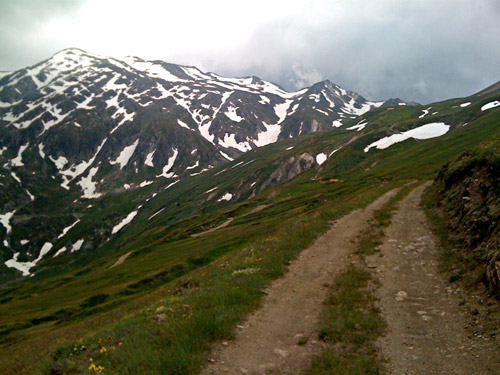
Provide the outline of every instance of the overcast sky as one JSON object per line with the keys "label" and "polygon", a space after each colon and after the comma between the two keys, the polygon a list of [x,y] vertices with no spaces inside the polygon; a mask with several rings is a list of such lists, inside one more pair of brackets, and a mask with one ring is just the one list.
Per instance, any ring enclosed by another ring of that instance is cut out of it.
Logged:
{"label": "overcast sky", "polygon": [[0,70],[15,70],[45,59],[63,48],[76,47],[99,54],[117,57],[130,55],[194,66],[228,76],[243,76],[254,75],[279,84],[290,91],[326,79],[374,100],[398,97],[423,103],[471,94],[500,80],[500,0],[332,0],[328,1],[262,0],[245,1],[231,0],[132,0],[0,0]]}

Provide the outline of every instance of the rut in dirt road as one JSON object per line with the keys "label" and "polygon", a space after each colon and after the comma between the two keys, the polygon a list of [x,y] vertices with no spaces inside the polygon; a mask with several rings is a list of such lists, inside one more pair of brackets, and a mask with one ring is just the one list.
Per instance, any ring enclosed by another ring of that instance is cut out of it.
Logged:
{"label": "rut in dirt road", "polygon": [[375,276],[382,284],[376,291],[383,317],[388,325],[387,335],[377,342],[382,353],[389,361],[389,374],[464,374],[473,375],[500,374],[499,355],[490,343],[483,338],[477,338],[466,331],[467,317],[460,308],[456,287],[451,287],[437,269],[437,241],[431,232],[424,213],[419,204],[425,186],[420,186],[412,191],[399,205],[385,233],[385,239],[379,253],[367,258],[368,266],[374,270]]}
{"label": "rut in dirt road", "polygon": [[[281,278],[271,284],[262,302],[262,307],[254,313],[238,328],[235,340],[219,344],[211,356],[210,362],[201,374],[298,374],[309,366],[313,354],[322,349],[316,340],[318,323],[328,291],[328,284],[334,280],[351,261],[352,254],[356,247],[356,236],[368,226],[367,222],[372,216],[374,211],[379,209],[398,192],[394,190],[385,194],[365,209],[354,211],[338,220],[328,232],[322,236],[311,246],[302,252],[296,260],[292,262],[287,273]],[[308,338],[306,345],[299,345],[299,341]]]}

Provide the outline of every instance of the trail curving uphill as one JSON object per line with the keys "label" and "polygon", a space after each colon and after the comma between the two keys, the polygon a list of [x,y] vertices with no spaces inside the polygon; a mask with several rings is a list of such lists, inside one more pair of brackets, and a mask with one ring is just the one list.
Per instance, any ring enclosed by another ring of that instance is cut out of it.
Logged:
{"label": "trail curving uphill", "polygon": [[484,339],[475,337],[466,329],[468,319],[460,305],[460,300],[455,287],[451,287],[437,268],[438,243],[430,229],[423,211],[419,204],[426,185],[415,188],[399,205],[385,233],[385,239],[379,253],[367,259],[368,264],[381,284],[376,292],[383,317],[388,325],[387,335],[377,342],[382,353],[388,360],[388,374],[418,374],[447,375],[456,374],[471,375],[500,374],[499,357],[492,344]]}
{"label": "trail curving uphill", "polygon": [[[393,190],[380,197],[367,208],[354,211],[338,220],[326,234],[321,237],[310,247],[302,252],[296,260],[292,262],[287,273],[281,278],[273,282],[266,292],[261,308],[252,314],[238,329],[234,341],[220,343],[212,354],[207,367],[203,370],[201,374],[298,374],[309,366],[312,355],[320,350],[320,343],[316,340],[317,334],[316,330],[323,307],[322,303],[327,297],[328,285],[352,260],[358,234],[368,226],[368,221],[372,216],[374,211],[379,209],[398,192]],[[300,338],[308,338],[306,345],[299,345]]]}

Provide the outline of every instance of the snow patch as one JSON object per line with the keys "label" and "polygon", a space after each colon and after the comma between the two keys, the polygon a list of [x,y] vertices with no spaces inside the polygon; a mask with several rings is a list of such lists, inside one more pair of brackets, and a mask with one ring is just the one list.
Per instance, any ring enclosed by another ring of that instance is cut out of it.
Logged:
{"label": "snow patch", "polygon": [[14,254],[13,258],[5,262],[5,265],[10,268],[14,268],[22,272],[22,276],[27,276],[31,275],[30,270],[32,268],[51,250],[53,246],[51,242],[46,242],[42,247],[40,251],[39,255],[36,260],[25,262],[18,262],[17,260],[20,253],[18,252]]}
{"label": "snow patch", "polygon": [[196,168],[199,166],[199,161],[196,161],[194,165],[186,167],[186,170],[188,170]]}
{"label": "snow patch", "polygon": [[268,97],[261,95],[260,96],[259,104],[260,103],[265,105],[266,104],[270,104],[270,99]]}
{"label": "snow patch", "polygon": [[16,211],[15,209],[14,211],[8,212],[4,214],[0,214],[0,224],[2,224],[6,229],[7,234],[9,234],[11,232],[12,228],[10,224],[10,220]]}
{"label": "snow patch", "polygon": [[177,180],[171,183],[162,190],[166,190],[172,186],[178,183],[180,180]]}
{"label": "snow patch", "polygon": [[67,250],[67,249],[65,246],[61,248],[53,255],[53,258],[57,257],[59,255]]}
{"label": "snow patch", "polygon": [[207,80],[211,78],[211,77],[201,72],[198,68],[192,67],[181,67],[187,75],[194,79],[195,80]]}
{"label": "snow patch", "polygon": [[128,162],[132,156],[138,144],[139,140],[138,138],[132,145],[124,147],[117,159],[113,161],[110,160],[109,162],[111,165],[120,164],[120,169],[124,169],[123,168]]}
{"label": "snow patch", "polygon": [[178,77],[171,73],[160,65],[161,64],[156,64],[152,62],[140,60],[136,58],[132,57],[126,57],[124,60],[125,62],[134,68],[139,70],[154,78],[159,78],[171,82],[185,82],[185,80]]}
{"label": "snow patch", "polygon": [[42,247],[41,249],[38,257],[35,261],[36,264],[39,260],[40,260],[52,249],[53,245],[52,243],[48,242],[46,242]]}
{"label": "snow patch", "polygon": [[432,107],[430,107],[421,111],[423,111],[423,114],[418,117],[421,118],[422,118],[426,116],[429,112]]}
{"label": "snow patch", "polygon": [[339,148],[333,150],[328,156],[329,157],[330,157],[335,153],[341,149],[343,147],[339,147]]}
{"label": "snow patch", "polygon": [[310,94],[309,97],[309,99],[313,100],[317,103],[321,102],[320,101],[320,95],[318,94]]}
{"label": "snow patch", "polygon": [[240,122],[245,119],[243,118],[238,115],[237,116],[236,110],[237,108],[232,106],[228,106],[227,110],[224,114],[231,120],[236,122]]}
{"label": "snow patch", "polygon": [[18,262],[17,260],[20,253],[18,252],[13,255],[13,258],[5,262],[5,264],[8,268],[12,268],[17,269],[17,270],[22,272],[22,276],[29,276],[30,274],[29,270],[35,265],[33,262]]}
{"label": "snow patch", "polygon": [[316,108],[314,108],[315,110],[327,116],[329,116],[329,113],[320,109]]}
{"label": "snow patch", "polygon": [[465,107],[469,106],[471,103],[472,102],[467,102],[460,104],[460,107],[464,108]]}
{"label": "snow patch", "polygon": [[322,92],[321,92],[326,101],[329,103],[329,107],[332,108],[336,107],[335,106],[335,103],[330,99],[327,93],[326,93],[323,89]]}
{"label": "snow patch", "polygon": [[325,153],[321,153],[316,156],[316,161],[318,165],[322,165],[327,159],[328,158],[326,154]]}
{"label": "snow patch", "polygon": [[63,229],[62,233],[56,238],[59,239],[61,238],[69,232],[76,224],[80,222],[80,219],[77,219],[74,223],[67,227]]}
{"label": "snow patch", "polygon": [[231,167],[230,169],[233,169],[244,163],[244,161],[240,161],[242,162],[239,162]]}
{"label": "snow patch", "polygon": [[[93,156],[89,161],[83,161],[79,163],[76,167],[74,164],[66,170],[59,172],[63,177],[64,182],[60,185],[69,191],[69,183],[74,179],[83,173],[84,173],[87,168],[92,164],[102,148],[107,140],[107,138],[105,138],[98,148],[96,152]],[[64,157],[65,162],[60,169],[68,162]],[[52,158],[50,159],[55,162]]]}
{"label": "snow patch", "polygon": [[341,110],[345,113],[360,116],[367,112],[371,109],[371,105],[374,103],[369,102],[361,104],[361,108],[356,108],[355,104],[355,100],[356,99],[352,98],[349,102],[344,104],[344,106]]}
{"label": "snow patch", "polygon": [[221,151],[219,151],[222,156],[226,159],[230,161],[233,161],[234,159],[228,156],[228,155]]}
{"label": "snow patch", "polygon": [[349,130],[355,130],[360,131],[364,129],[368,123],[365,119],[363,119],[355,125],[348,128],[346,129]]}
{"label": "snow patch", "polygon": [[49,156],[49,159],[54,162],[55,165],[58,170],[61,170],[68,162],[67,158],[63,157],[65,156],[60,156],[56,159],[55,159],[51,156]]}
{"label": "snow patch", "polygon": [[81,239],[72,244],[72,246],[71,252],[79,251],[80,250],[82,245],[84,241],[85,240]]}
{"label": "snow patch", "polygon": [[211,118],[207,123],[202,125],[201,122],[198,129],[201,135],[206,139],[213,144],[214,136],[209,132],[213,119],[215,119],[220,110],[225,103],[233,93],[233,91],[229,91],[222,94],[220,106],[215,110]]}
{"label": "snow patch", "polygon": [[250,145],[247,141],[239,143],[235,140],[235,134],[227,134],[227,132],[224,136],[224,140],[218,139],[218,144],[225,148],[233,147],[243,152],[245,152],[251,150],[251,146]]}
{"label": "snow patch", "polygon": [[277,123],[278,124],[282,123],[285,119],[287,115],[287,112],[289,108],[293,101],[291,100],[285,100],[285,102],[283,103],[277,104],[274,106],[274,110],[279,119]]}
{"label": "snow patch", "polygon": [[88,97],[86,97],[84,101],[80,103],[77,103],[77,107],[75,108],[80,109],[91,110],[95,108],[95,106],[91,106],[87,105],[93,100],[94,96],[94,95],[93,93]]}
{"label": "snow patch", "polygon": [[178,119],[177,121],[180,126],[189,130],[191,130],[188,125],[184,122]]}
{"label": "snow patch", "polygon": [[226,201],[228,201],[232,199],[233,195],[230,193],[225,193],[221,198],[217,200],[217,202]]}
{"label": "snow patch", "polygon": [[13,178],[20,184],[22,184],[22,183],[19,177],[12,171],[10,173]]}
{"label": "snow patch", "polygon": [[137,215],[138,211],[132,211],[128,216],[123,219],[120,223],[113,227],[112,232],[112,234],[115,234],[132,221],[136,215]]}
{"label": "snow patch", "polygon": [[45,154],[43,150],[44,148],[44,144],[42,143],[41,142],[38,146],[39,153],[42,158],[45,158]]}
{"label": "snow patch", "polygon": [[365,147],[364,152],[368,152],[372,147],[376,147],[378,149],[385,149],[396,143],[402,142],[410,138],[420,139],[421,140],[433,138],[441,136],[445,134],[449,131],[450,126],[443,123],[430,123],[401,133],[392,135],[381,139]]}
{"label": "snow patch", "polygon": [[82,178],[77,184],[81,186],[83,193],[82,198],[93,199],[98,198],[103,195],[100,193],[96,193],[97,186],[97,182],[92,181],[92,179],[98,171],[98,167],[94,167],[89,170],[87,177],[82,177]]}
{"label": "snow patch", "polygon": [[24,163],[22,161],[22,153],[25,151],[29,144],[29,142],[24,145],[21,145],[18,151],[16,158],[12,159],[11,162],[11,166],[15,167],[19,167],[24,166]]}
{"label": "snow patch", "polygon": [[211,192],[217,189],[219,187],[215,187],[211,189],[210,189],[203,193],[204,194],[210,193]]}
{"label": "snow patch", "polygon": [[162,212],[165,208],[164,206],[163,208],[158,211],[152,215],[148,218],[148,222],[150,220],[157,215]]}
{"label": "snow patch", "polygon": [[144,181],[139,184],[140,187],[144,187],[152,184],[154,182],[152,181]]}
{"label": "snow patch", "polygon": [[149,153],[146,157],[144,164],[151,167],[154,167],[153,161],[153,157],[156,151],[157,150],[153,150],[153,151]]}
{"label": "snow patch", "polygon": [[161,174],[156,177],[160,177],[162,176],[166,178],[171,178],[174,176],[174,172],[172,172],[168,173],[174,165],[176,159],[178,155],[178,151],[175,147],[173,150],[173,155],[168,159],[167,164],[163,167],[162,174]]}
{"label": "snow patch", "polygon": [[494,108],[498,106],[500,106],[500,101],[494,101],[489,103],[485,105],[484,104],[481,108],[481,111],[485,111],[489,109]]}
{"label": "snow patch", "polygon": [[26,190],[25,190],[31,201],[34,201],[35,199],[34,195],[32,194],[31,193],[27,188]]}
{"label": "snow patch", "polygon": [[256,146],[260,147],[276,142],[278,138],[281,131],[281,126],[278,124],[274,125],[270,125],[266,123],[263,121],[262,123],[266,129],[264,132],[260,132],[257,136],[257,139],[253,141]]}

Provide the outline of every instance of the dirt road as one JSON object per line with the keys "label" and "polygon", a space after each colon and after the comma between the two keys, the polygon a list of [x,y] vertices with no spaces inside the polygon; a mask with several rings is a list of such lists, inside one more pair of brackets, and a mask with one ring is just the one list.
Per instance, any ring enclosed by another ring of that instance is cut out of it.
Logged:
{"label": "dirt road", "polygon": [[392,219],[391,224],[385,231],[386,236],[380,253],[368,258],[367,262],[381,284],[376,292],[384,318],[388,325],[387,335],[377,342],[382,352],[389,360],[388,366],[390,374],[468,374],[472,375],[493,374],[500,374],[499,357],[490,344],[482,338],[475,338],[466,330],[467,320],[464,309],[460,307],[460,299],[455,285],[451,286],[437,270],[437,242],[431,232],[424,213],[419,204],[424,185],[413,190],[400,204]]}
{"label": "dirt road", "polygon": [[[317,325],[328,291],[328,285],[351,261],[352,254],[356,247],[356,236],[368,226],[367,222],[374,212],[395,195],[397,191],[391,191],[378,199],[365,209],[355,211],[339,219],[326,234],[321,237],[310,247],[302,252],[298,258],[292,262],[287,273],[281,278],[272,283],[267,291],[267,295],[262,302],[262,307],[253,314],[239,327],[234,341],[221,343],[212,355],[210,362],[201,374],[296,374],[308,367],[312,354],[321,349],[317,339]],[[306,345],[299,345],[299,341],[308,338]]]}
{"label": "dirt road", "polygon": [[[369,268],[381,285],[375,290],[382,316],[388,325],[387,334],[376,342],[381,354],[388,360],[387,367],[389,374],[462,375],[500,374],[499,356],[492,344],[481,337],[476,337],[466,330],[468,318],[460,304],[460,299],[455,286],[451,286],[437,268],[437,243],[419,204],[425,185],[414,189],[398,206],[390,225],[385,231],[384,241],[378,253],[366,259]],[[310,366],[312,355],[322,348],[317,339],[317,325],[328,290],[328,284],[350,264],[359,261],[352,253],[356,248],[358,234],[366,229],[374,211],[382,207],[397,191],[390,191],[365,209],[355,211],[339,219],[329,231],[301,254],[290,266],[289,271],[284,277],[272,283],[260,309],[250,316],[238,329],[235,340],[219,344],[211,356],[208,366],[203,370],[202,374],[299,374]]]}

